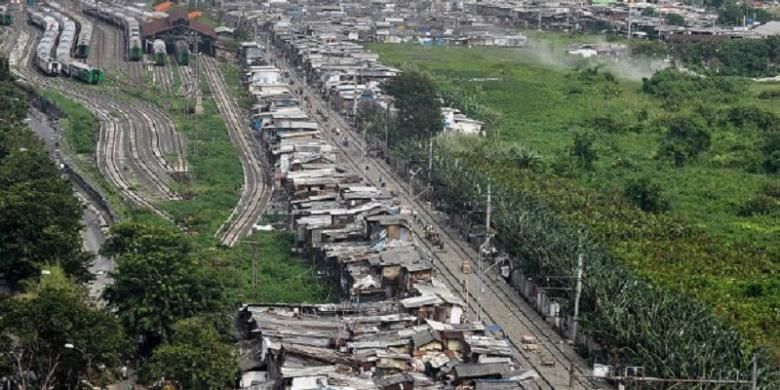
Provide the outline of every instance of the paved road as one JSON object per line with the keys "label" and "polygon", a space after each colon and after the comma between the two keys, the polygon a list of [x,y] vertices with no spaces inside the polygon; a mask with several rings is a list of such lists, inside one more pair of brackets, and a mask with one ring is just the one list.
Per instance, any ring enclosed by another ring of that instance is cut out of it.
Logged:
{"label": "paved road", "polygon": [[[89,284],[90,296],[98,300],[107,285],[112,282],[108,274],[116,266],[113,260],[97,254],[105,239],[104,229],[107,220],[92,202],[84,190],[74,183],[74,190],[77,196],[86,205],[82,215],[82,221],[84,228],[81,233],[85,249],[96,255],[88,270],[95,275],[95,279]],[[52,155],[56,154],[60,137],[60,133],[55,128],[49,124],[48,120],[41,112],[31,109],[28,119],[28,124],[31,129],[44,143],[46,147]]]}
{"label": "paved road", "polygon": [[[323,119],[315,114],[318,110],[325,113],[325,119],[321,121],[325,136],[338,146],[345,133],[350,138],[350,147],[342,149],[342,154],[358,172],[362,172],[369,182],[379,187],[379,178],[383,177],[388,184],[387,193],[391,188],[401,193],[400,198],[405,207],[415,210],[424,222],[435,226],[444,233],[444,249],[433,248],[419,233],[421,229],[416,229],[417,242],[430,249],[435,258],[435,265],[439,276],[445,280],[453,291],[461,295],[468,304],[467,316],[472,320],[476,320],[478,308],[476,301],[479,296],[484,310],[483,321],[500,325],[518,354],[521,364],[537,371],[540,377],[535,381],[539,389],[560,389],[569,388],[569,370],[573,362],[576,376],[587,374],[587,365],[541,316],[509,286],[493,272],[486,274],[481,285],[478,273],[466,274],[460,273],[460,266],[464,261],[473,263],[473,269],[477,269],[476,260],[479,256],[450,232],[445,224],[429,206],[413,198],[408,192],[407,182],[392,172],[384,161],[367,157],[363,163],[361,142],[348,123],[329,107],[326,101],[314,91],[304,85],[303,96],[308,98],[310,115],[318,120]],[[277,54],[271,58],[280,68],[289,71],[295,84],[293,90],[302,87],[301,81],[290,66]],[[539,341],[540,351],[526,351],[522,346],[521,337],[532,334]],[[605,388],[601,385],[594,385],[578,377],[571,388],[576,389]],[[334,127],[347,131],[337,136],[333,131]],[[483,292],[479,295],[478,288],[483,285]]]}

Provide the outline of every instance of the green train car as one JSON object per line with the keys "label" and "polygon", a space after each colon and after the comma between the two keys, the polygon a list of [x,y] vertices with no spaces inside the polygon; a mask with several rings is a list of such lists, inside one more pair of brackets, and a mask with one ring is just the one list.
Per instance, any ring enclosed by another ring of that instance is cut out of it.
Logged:
{"label": "green train car", "polygon": [[13,24],[13,16],[9,10],[7,6],[0,6],[0,25],[7,26],[9,26]]}
{"label": "green train car", "polygon": [[139,46],[137,47],[132,47],[129,51],[129,60],[132,61],[137,61],[141,60],[143,56],[143,52],[141,47]]}
{"label": "green train car", "polygon": [[77,58],[87,58],[89,55],[90,50],[89,45],[79,44],[76,48],[75,55],[73,55]]}
{"label": "green train car", "polygon": [[174,47],[175,49],[176,60],[179,65],[185,65],[183,66],[189,65],[190,57],[190,52],[189,47],[187,43],[183,41],[177,41]]}
{"label": "green train car", "polygon": [[83,63],[76,62],[72,62],[69,66],[69,71],[70,77],[86,83],[93,84],[97,84],[100,82],[105,80],[105,76],[103,71],[97,68],[92,67]]}

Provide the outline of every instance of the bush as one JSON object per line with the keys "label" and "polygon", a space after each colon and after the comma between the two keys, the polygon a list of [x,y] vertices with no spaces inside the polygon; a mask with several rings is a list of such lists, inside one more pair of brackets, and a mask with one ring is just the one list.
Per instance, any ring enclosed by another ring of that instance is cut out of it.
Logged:
{"label": "bush", "polygon": [[780,200],[780,182],[772,182],[774,183],[769,183],[763,186],[761,192],[763,195],[774,198]]}
{"label": "bush", "polygon": [[607,133],[620,133],[625,132],[626,126],[611,116],[597,116],[587,120],[587,126],[595,130],[599,131],[603,131]]}
{"label": "bush", "polygon": [[684,26],[685,24],[685,18],[682,16],[678,14],[674,13],[667,13],[664,18],[667,24],[675,26]]}
{"label": "bush", "polygon": [[774,90],[766,90],[759,93],[758,98],[767,100],[780,98],[780,90],[776,90],[772,89]]}
{"label": "bush", "polygon": [[750,199],[741,206],[738,212],[738,215],[746,217],[757,215],[765,215],[780,210],[780,202],[772,197],[760,194]]}
{"label": "bush", "polygon": [[593,164],[598,158],[594,146],[595,136],[589,132],[575,132],[573,142],[570,151],[570,156],[582,167],[589,170],[593,170]]}
{"label": "bush", "polygon": [[701,153],[709,149],[711,136],[699,118],[686,116],[677,116],[670,119],[667,123],[667,132],[661,142],[659,153],[659,157],[672,160],[676,166],[681,166],[689,159],[695,158]]}
{"label": "bush", "polygon": [[746,127],[751,126],[763,131],[767,131],[775,129],[780,118],[773,113],[754,106],[734,106],[726,111],[725,118],[726,123],[730,124],[736,127]]}
{"label": "bush", "polygon": [[764,155],[764,161],[763,165],[764,169],[767,173],[780,173],[780,132],[773,132],[765,135],[761,149]]}
{"label": "bush", "polygon": [[624,189],[624,197],[630,202],[646,212],[657,213],[667,211],[670,209],[669,202],[663,197],[661,186],[653,182],[648,178],[641,178],[627,184]]}
{"label": "bush", "polygon": [[666,69],[655,73],[651,78],[642,78],[642,92],[661,98],[664,107],[670,110],[676,110],[693,100],[706,98],[707,101],[727,103],[733,101],[744,92],[744,88],[731,79],[723,78],[709,78],[699,77],[671,69]]}

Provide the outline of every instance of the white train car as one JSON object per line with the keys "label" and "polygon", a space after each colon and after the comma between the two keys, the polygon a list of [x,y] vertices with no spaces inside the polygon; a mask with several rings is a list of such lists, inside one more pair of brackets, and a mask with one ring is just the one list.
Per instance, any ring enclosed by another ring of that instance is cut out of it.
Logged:
{"label": "white train car", "polygon": [[154,60],[155,65],[161,66],[166,64],[167,54],[166,44],[163,40],[157,39],[152,42],[152,49]]}
{"label": "white train car", "polygon": [[[70,11],[57,2],[49,1],[45,3],[53,9],[69,18],[75,22],[77,26],[77,37],[73,56],[76,58],[87,58],[89,54],[92,34],[92,23],[86,18],[79,15],[75,12]],[[97,4],[90,4],[86,2],[82,2],[82,7],[95,7]]]}
{"label": "white train car", "polygon": [[55,56],[56,44],[60,30],[60,26],[57,20],[53,17],[47,15],[42,12],[28,9],[28,14],[30,22],[42,29],[44,32],[36,48],[36,52],[34,60],[36,65],[47,75],[58,75],[61,71],[61,65]]}
{"label": "white train car", "polygon": [[63,70],[67,69],[67,64],[72,61],[72,51],[77,38],[76,24],[70,18],[58,13],[52,13],[52,16],[59,20],[61,29],[58,42],[55,53],[57,61],[63,65]]}

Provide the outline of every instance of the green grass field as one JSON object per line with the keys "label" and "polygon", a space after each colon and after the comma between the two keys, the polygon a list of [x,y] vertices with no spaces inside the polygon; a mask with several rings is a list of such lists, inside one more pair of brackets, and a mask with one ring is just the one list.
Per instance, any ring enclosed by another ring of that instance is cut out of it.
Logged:
{"label": "green grass field", "polygon": [[[522,145],[542,155],[545,167],[533,174],[533,191],[546,198],[565,219],[575,223],[584,223],[597,232],[606,232],[603,240],[611,250],[637,271],[664,285],[685,291],[713,305],[716,312],[736,326],[756,344],[770,346],[780,355],[780,209],[762,215],[742,216],[738,210],[765,186],[778,184],[778,177],[746,169],[747,162],[757,153],[755,131],[731,125],[710,124],[711,145],[708,151],[679,169],[657,155],[665,132],[664,121],[676,115],[697,112],[718,114],[735,105],[758,107],[780,115],[776,101],[756,98],[761,90],[780,88],[776,85],[750,84],[731,101],[721,102],[704,95],[695,95],[673,107],[665,106],[660,99],[643,91],[639,75],[652,73],[618,64],[602,64],[595,75],[582,70],[595,65],[566,59],[560,50],[465,48],[429,48],[412,45],[370,45],[384,63],[406,69],[419,69],[433,74],[437,83],[471,96],[496,115],[488,133],[503,143]],[[627,183],[644,176],[659,184],[671,208],[663,215],[701,234],[703,238],[675,239],[673,243],[651,237],[639,239],[621,239],[615,230],[633,225],[614,212],[612,198],[620,197]],[[594,148],[598,157],[592,170],[554,168],[570,160],[569,151],[575,131],[588,130],[595,135]],[[543,183],[552,180],[571,190],[561,198],[549,198],[559,190]],[[565,35],[557,36],[551,46],[561,48],[578,40]],[[529,173],[517,171],[517,177],[527,177]]]}

